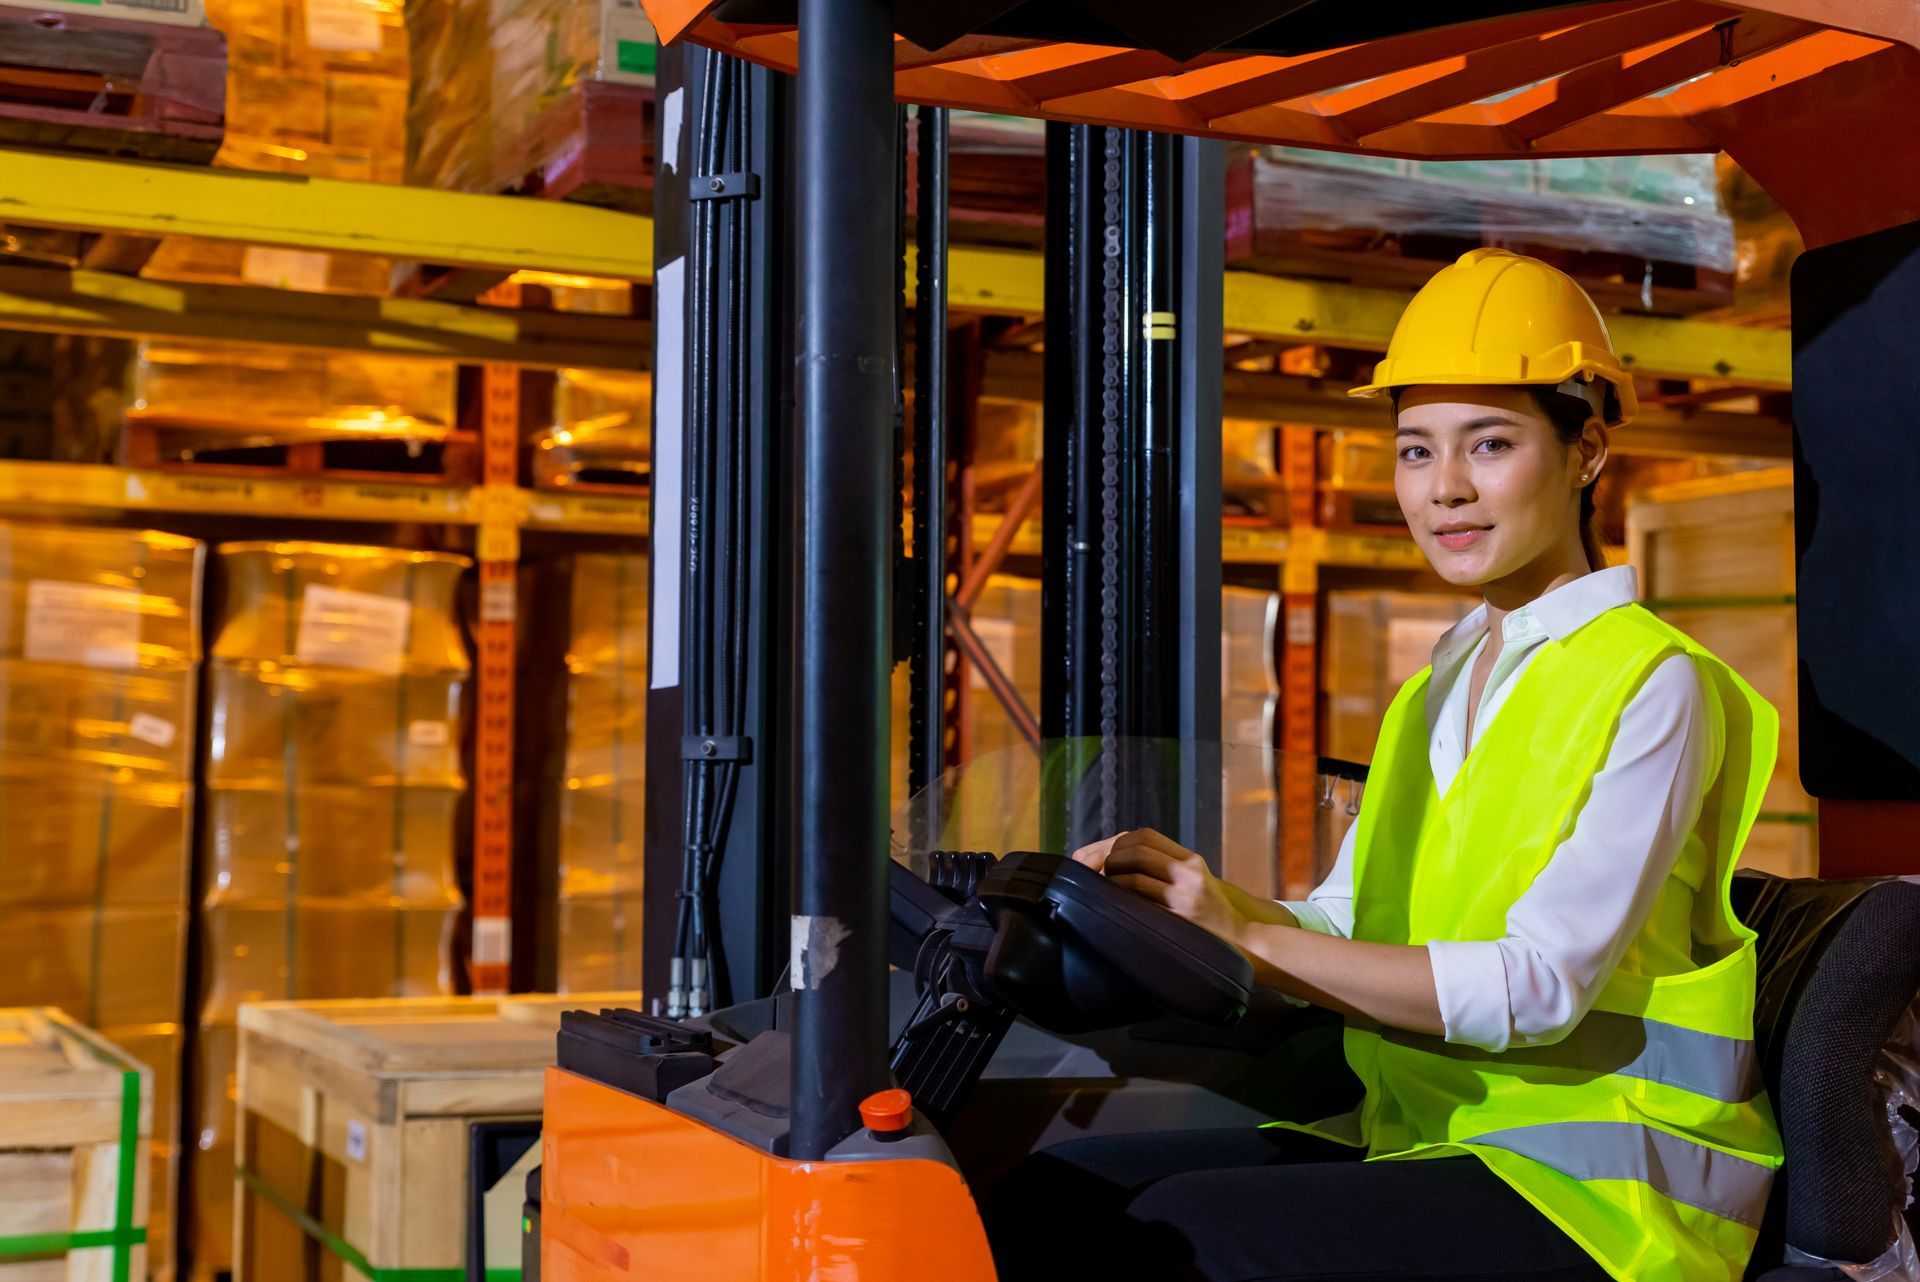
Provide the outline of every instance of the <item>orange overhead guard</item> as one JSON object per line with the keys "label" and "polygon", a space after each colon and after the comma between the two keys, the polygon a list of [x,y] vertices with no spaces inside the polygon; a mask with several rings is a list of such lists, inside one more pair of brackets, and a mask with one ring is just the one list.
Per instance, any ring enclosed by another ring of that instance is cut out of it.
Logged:
{"label": "orange overhead guard", "polygon": [[[948,0],[898,6],[894,85],[901,101],[1057,120],[1423,159],[1474,159],[1727,151],[1788,208],[1811,246],[1920,218],[1920,130],[1888,128],[1888,121],[1920,119],[1920,7],[1907,0],[1776,0],[1735,6],[1694,0],[1632,0],[1546,7],[1455,0],[1433,5],[1356,4],[1349,0],[1219,0],[1195,6],[1108,0],[1031,4],[1018,0]],[[792,5],[764,0],[643,0],[663,41],[682,38],[791,73],[799,60]]]}

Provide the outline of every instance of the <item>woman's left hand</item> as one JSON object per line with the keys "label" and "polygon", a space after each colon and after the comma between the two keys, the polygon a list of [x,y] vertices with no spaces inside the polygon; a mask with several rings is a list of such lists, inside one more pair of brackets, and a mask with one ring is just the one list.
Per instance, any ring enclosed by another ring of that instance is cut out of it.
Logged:
{"label": "woman's left hand", "polygon": [[1237,946],[1247,921],[1229,885],[1214,876],[1202,857],[1154,830],[1142,828],[1128,831],[1076,850],[1074,860],[1104,873],[1111,880],[1142,895]]}

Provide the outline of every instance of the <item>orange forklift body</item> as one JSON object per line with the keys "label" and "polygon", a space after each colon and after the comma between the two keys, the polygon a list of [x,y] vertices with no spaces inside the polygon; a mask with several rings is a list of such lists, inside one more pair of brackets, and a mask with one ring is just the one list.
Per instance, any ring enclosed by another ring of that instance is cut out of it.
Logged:
{"label": "orange forklift body", "polygon": [[890,1279],[932,1282],[992,1282],[995,1274],[978,1210],[958,1172],[928,1160],[798,1162],[775,1157],[662,1106],[553,1067],[545,1085],[542,1208],[542,1282],[790,1282],[794,1279]]}

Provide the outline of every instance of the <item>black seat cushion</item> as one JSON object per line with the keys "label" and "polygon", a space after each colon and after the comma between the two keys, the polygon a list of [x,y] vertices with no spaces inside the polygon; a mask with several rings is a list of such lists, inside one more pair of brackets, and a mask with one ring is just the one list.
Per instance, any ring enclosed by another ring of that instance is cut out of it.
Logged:
{"label": "black seat cushion", "polygon": [[1872,1261],[1891,1246],[1889,1232],[1900,1209],[1901,1167],[1872,1078],[1878,1054],[1920,989],[1920,884],[1889,880],[1793,880],[1746,872],[1735,877],[1735,909],[1760,938],[1756,1034],[1766,1082],[1782,1131],[1787,1162],[1776,1182],[1749,1277],[1781,1266],[1786,1242],[1822,1258],[1850,1262]]}

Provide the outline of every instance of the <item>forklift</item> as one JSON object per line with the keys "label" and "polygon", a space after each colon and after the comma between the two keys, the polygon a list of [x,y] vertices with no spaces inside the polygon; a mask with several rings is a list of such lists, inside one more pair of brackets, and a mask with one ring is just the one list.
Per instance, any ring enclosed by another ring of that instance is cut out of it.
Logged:
{"label": "forklift", "polygon": [[[1920,857],[1911,837],[1920,814],[1920,453],[1903,440],[1920,376],[1920,10],[1859,0],[1333,5],[1324,0],[1178,6],[1083,0],[890,5],[882,0],[644,0],[663,41],[657,259],[654,669],[649,738],[647,989],[658,1009],[568,1013],[546,1088],[542,1166],[529,1183],[527,1274],[553,1282],[699,1278],[992,1279],[993,1259],[975,1200],[1020,1156],[1071,1135],[1257,1122],[1330,1111],[1339,1025],[1275,1004],[1237,950],[1067,859],[1078,838],[1151,823],[1204,852],[1219,847],[1221,782],[1274,763],[1218,747],[1221,140],[1438,160],[1727,151],[1789,210],[1808,243],[1792,277],[1802,784],[1821,801],[1822,881],[1740,877],[1735,906],[1762,937],[1758,1041],[1788,1154],[1749,1277],[1812,1282],[1844,1273],[1787,1261],[1884,1261],[1906,1198],[1873,1067],[1920,985]],[[969,631],[947,600],[945,108],[1048,118],[1043,684],[1038,744],[947,773],[941,678]],[[899,102],[918,103],[914,428],[914,556],[901,553],[905,258],[900,191],[908,152]],[[922,799],[903,839],[888,820],[888,673],[899,658],[913,670],[912,774]],[[988,835],[995,813],[1031,830]]]}

